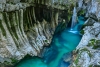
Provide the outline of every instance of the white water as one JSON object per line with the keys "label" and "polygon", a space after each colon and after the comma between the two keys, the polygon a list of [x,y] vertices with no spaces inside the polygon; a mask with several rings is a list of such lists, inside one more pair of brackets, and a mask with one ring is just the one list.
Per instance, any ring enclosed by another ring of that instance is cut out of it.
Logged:
{"label": "white water", "polygon": [[71,30],[73,30],[73,29],[77,23],[77,16],[76,7],[74,7],[72,18]]}

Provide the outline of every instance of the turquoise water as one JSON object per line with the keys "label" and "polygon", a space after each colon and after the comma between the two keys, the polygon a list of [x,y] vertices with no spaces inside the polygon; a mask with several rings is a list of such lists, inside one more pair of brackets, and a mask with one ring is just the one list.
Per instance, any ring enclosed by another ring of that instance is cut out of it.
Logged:
{"label": "turquoise water", "polygon": [[69,60],[68,62],[65,62],[64,58],[66,55],[66,57],[70,55],[71,58],[71,54],[68,52],[70,52],[76,48],[76,47],[79,43],[82,37],[83,36],[79,33],[83,24],[84,24],[84,19],[83,17],[79,17],[78,20],[77,25],[72,29],[69,28],[71,27],[68,27],[64,30],[62,32],[55,34],[54,35],[54,36],[51,43],[50,48],[49,46],[43,54],[42,54],[41,58],[37,57],[33,57],[25,58],[16,65],[15,67],[68,67],[70,64]]}

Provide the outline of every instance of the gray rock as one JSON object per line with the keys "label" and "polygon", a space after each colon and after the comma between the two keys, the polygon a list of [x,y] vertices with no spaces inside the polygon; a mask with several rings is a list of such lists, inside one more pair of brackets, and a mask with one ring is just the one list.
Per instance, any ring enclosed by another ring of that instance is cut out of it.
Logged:
{"label": "gray rock", "polygon": [[0,5],[2,3],[6,3],[6,0],[0,0]]}
{"label": "gray rock", "polygon": [[20,3],[20,0],[6,0],[8,4],[9,3]]}
{"label": "gray rock", "polygon": [[[32,13],[33,14],[30,14],[30,10],[26,9],[27,10],[22,9],[23,8],[26,8],[24,7],[26,6],[21,4],[23,3],[17,5],[18,6],[20,6],[16,9],[19,9],[18,11],[13,11],[15,10],[16,5],[14,5],[10,4],[6,4],[6,9],[4,10],[8,11],[12,11],[14,12],[8,12],[0,13],[0,21],[1,19],[0,26],[0,62],[2,62],[2,63],[6,61],[8,62],[7,59],[9,59],[13,58],[14,59],[20,60],[21,59],[28,54],[29,55],[33,56],[37,56],[43,48],[43,46],[48,46],[51,42],[53,33],[54,34],[55,29],[58,24],[58,13],[55,13],[56,16],[55,17],[51,16],[56,19],[51,21],[53,22],[49,23],[45,20],[43,19],[42,23],[41,21],[40,23],[37,19],[36,23],[32,21],[32,17],[35,21],[36,19],[35,15],[34,10],[35,12],[34,8],[31,9]],[[32,28],[28,28],[27,23],[29,23],[29,27],[30,27]],[[52,28],[53,30],[50,29]],[[21,8],[21,9],[20,9],[18,8]],[[6,59],[4,59],[5,57]]]}

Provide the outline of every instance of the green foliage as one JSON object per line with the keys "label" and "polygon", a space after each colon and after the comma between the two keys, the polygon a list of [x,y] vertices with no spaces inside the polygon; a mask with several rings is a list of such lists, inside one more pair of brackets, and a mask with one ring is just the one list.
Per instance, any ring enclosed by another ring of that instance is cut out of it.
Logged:
{"label": "green foliage", "polygon": [[100,47],[99,43],[100,45],[100,40],[92,39],[91,39],[88,44],[89,45],[86,45],[90,47],[91,45],[93,49],[96,49]]}
{"label": "green foliage", "polygon": [[6,32],[2,24],[2,21],[0,19],[0,27],[2,31],[3,36],[6,36]]}
{"label": "green foliage", "polygon": [[97,42],[96,41],[95,39],[92,39],[88,42],[90,43],[86,46],[95,46],[93,45]]}
{"label": "green foliage", "polygon": [[48,41],[49,40],[45,40],[46,44]]}
{"label": "green foliage", "polygon": [[84,30],[82,30],[79,32],[83,35],[84,34]]}
{"label": "green foliage", "polygon": [[96,42],[93,47],[93,49],[95,49],[100,48],[100,47],[99,43],[100,45],[100,40],[96,40],[95,42]]}
{"label": "green foliage", "polygon": [[9,65],[11,65],[11,63],[6,61],[4,61],[4,64]]}
{"label": "green foliage", "polygon": [[78,53],[75,61],[74,62],[77,67],[81,67],[82,66],[78,65],[79,59],[81,56],[82,52],[86,51],[91,59],[92,55],[88,49],[86,48],[84,48],[79,51],[81,53]]}
{"label": "green foliage", "polygon": [[83,15],[85,14],[85,10],[81,10],[78,12],[78,16]]}
{"label": "green foliage", "polygon": [[92,67],[100,67],[100,65],[95,65]]}
{"label": "green foliage", "polygon": [[88,25],[84,24],[81,29],[85,28],[85,27]]}
{"label": "green foliage", "polygon": [[71,15],[68,16],[68,21],[70,21],[71,17]]}
{"label": "green foliage", "polygon": [[76,67],[80,67],[82,66],[78,66]]}
{"label": "green foliage", "polygon": [[83,35],[85,33],[83,29],[88,25],[84,24],[81,29],[80,33]]}
{"label": "green foliage", "polygon": [[95,44],[96,40],[95,39],[91,39],[90,41],[92,45]]}
{"label": "green foliage", "polygon": [[68,10],[68,22],[70,21],[72,14],[72,12],[69,8]]}
{"label": "green foliage", "polygon": [[18,60],[12,58],[11,61],[12,59],[12,64],[14,64],[18,62]]}
{"label": "green foliage", "polygon": [[87,51],[88,54],[91,59],[92,55],[90,51],[86,48],[82,48],[84,49],[81,49],[81,53],[85,51]]}
{"label": "green foliage", "polygon": [[89,64],[89,67],[93,67],[92,63],[90,66]]}
{"label": "green foliage", "polygon": [[76,64],[78,64],[79,60],[78,61],[79,57],[77,57],[77,59],[73,62]]}
{"label": "green foliage", "polygon": [[93,49],[96,49],[100,47],[99,45],[95,45],[94,44]]}

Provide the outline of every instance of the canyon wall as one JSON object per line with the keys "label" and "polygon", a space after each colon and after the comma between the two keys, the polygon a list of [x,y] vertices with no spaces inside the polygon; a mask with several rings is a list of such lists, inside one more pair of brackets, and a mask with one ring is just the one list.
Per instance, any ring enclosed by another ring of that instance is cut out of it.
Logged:
{"label": "canyon wall", "polygon": [[[75,6],[75,2],[74,1],[66,0],[0,0],[0,67],[9,67],[9,65],[11,65],[21,59],[27,55],[36,56],[40,55],[39,54],[42,50],[44,46],[46,46],[50,45],[55,29],[58,24],[58,20],[61,21],[64,19],[67,21],[68,19],[65,18],[69,18],[69,20],[71,16],[69,17],[66,16],[68,15],[67,12],[68,12],[67,10],[73,3]],[[69,12],[70,14],[72,7]],[[63,25],[62,22],[61,24]]]}
{"label": "canyon wall", "polygon": [[86,21],[83,28],[82,33],[83,31],[83,36],[80,43],[79,44],[76,49],[73,53],[74,54],[73,57],[74,60],[72,66],[70,67],[100,67],[100,1],[98,0],[78,0],[78,4],[77,2],[78,5],[77,10],[82,11],[85,13],[84,15],[87,20]]}

